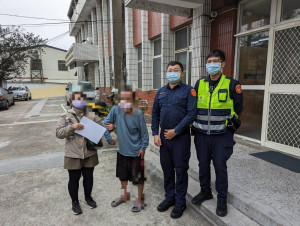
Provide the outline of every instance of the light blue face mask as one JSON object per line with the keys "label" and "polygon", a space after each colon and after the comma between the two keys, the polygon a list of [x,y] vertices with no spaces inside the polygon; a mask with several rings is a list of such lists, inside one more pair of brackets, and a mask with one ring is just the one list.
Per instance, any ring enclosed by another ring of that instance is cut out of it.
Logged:
{"label": "light blue face mask", "polygon": [[209,74],[213,76],[214,75],[218,74],[221,70],[221,63],[219,62],[214,62],[206,64],[206,69]]}
{"label": "light blue face mask", "polygon": [[178,72],[167,72],[166,75],[167,81],[171,83],[177,83],[180,79],[180,74],[182,73]]}

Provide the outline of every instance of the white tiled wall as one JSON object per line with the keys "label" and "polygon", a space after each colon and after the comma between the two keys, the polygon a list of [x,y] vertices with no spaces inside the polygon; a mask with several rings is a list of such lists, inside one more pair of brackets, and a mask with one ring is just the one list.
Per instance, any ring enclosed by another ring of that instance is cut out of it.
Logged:
{"label": "white tiled wall", "polygon": [[193,10],[193,14],[192,35],[192,63],[191,84],[194,85],[197,80],[201,77],[206,75],[206,71],[205,67],[206,61],[206,57],[209,53],[210,49],[210,23],[208,23],[208,17],[202,15],[204,14],[209,15],[210,11],[210,0],[205,0],[204,4],[198,8]]}
{"label": "white tiled wall", "polygon": [[148,35],[148,11],[141,10],[141,19],[142,39],[142,90],[144,91],[148,91],[152,89],[153,85],[153,73],[152,69],[153,59],[153,43],[149,40]]}
{"label": "white tiled wall", "polygon": [[126,60],[127,78],[130,82],[132,84],[133,88],[137,88],[138,86],[138,63],[137,65],[138,57],[138,53],[137,49],[133,45],[133,22],[132,9],[126,7],[125,10],[125,27],[126,55]]}

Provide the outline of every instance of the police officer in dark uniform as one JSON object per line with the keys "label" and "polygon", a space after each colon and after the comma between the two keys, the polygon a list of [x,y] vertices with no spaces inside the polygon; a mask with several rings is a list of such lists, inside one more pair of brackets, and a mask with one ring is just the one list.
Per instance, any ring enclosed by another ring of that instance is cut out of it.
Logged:
{"label": "police officer in dark uniform", "polygon": [[[188,173],[190,154],[191,137],[190,136],[190,124],[192,124],[196,117],[196,92],[191,86],[184,84],[181,80],[184,75],[183,66],[180,62],[173,61],[168,64],[166,77],[168,82],[166,86],[162,87],[158,90],[154,101],[152,115],[152,131],[154,138],[154,142],[156,146],[160,146],[160,160],[164,175],[165,200],[157,206],[157,210],[161,212],[165,211],[171,206],[175,205],[171,213],[171,218],[180,218],[186,208],[186,201],[185,197],[187,192],[188,182]],[[159,134],[159,123],[162,131]]]}
{"label": "police officer in dark uniform", "polygon": [[216,191],[218,192],[216,214],[219,216],[227,216],[227,198],[228,186],[227,161],[233,153],[233,147],[235,143],[233,135],[240,125],[239,116],[243,108],[243,96],[240,83],[236,80],[221,73],[225,65],[225,54],[220,50],[213,50],[207,57],[206,69],[209,75],[208,77],[198,80],[195,85],[195,89],[197,93],[197,117],[193,125],[192,129],[195,135],[194,141],[196,146],[197,156],[199,163],[199,176],[201,192],[192,199],[192,203],[200,205],[203,201],[208,200],[213,198],[211,190],[211,175],[210,164],[212,159],[214,165],[216,176]]}

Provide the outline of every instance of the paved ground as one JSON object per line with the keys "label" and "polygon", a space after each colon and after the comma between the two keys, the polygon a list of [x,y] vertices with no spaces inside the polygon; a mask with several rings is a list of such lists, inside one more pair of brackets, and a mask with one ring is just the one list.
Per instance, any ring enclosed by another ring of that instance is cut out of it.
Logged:
{"label": "paved ground", "polygon": [[[266,212],[271,212],[276,214],[278,218],[286,219],[290,224],[295,226],[294,222],[300,222],[300,174],[291,171],[250,155],[250,154],[260,152],[269,151],[271,150],[254,143],[251,143],[236,139],[240,141],[234,146],[234,151],[231,157],[227,162],[228,170],[229,192],[233,195],[244,200],[251,205],[257,205],[257,209]],[[194,143],[192,137],[191,156],[189,163],[190,168],[189,173],[195,180],[199,181],[198,170],[199,170]],[[214,190],[215,174],[213,164],[211,164],[211,175],[212,187]],[[153,137],[150,135],[150,144],[153,144]],[[156,153],[158,153],[158,149],[152,145]]]}
{"label": "paved ground", "polygon": [[[60,105],[65,103],[63,97],[26,101],[19,101],[7,111],[0,109],[0,127],[1,131],[0,142],[0,184],[0,225],[121,225],[211,225],[189,207],[180,220],[174,220],[170,218],[171,209],[164,213],[157,212],[156,207],[163,198],[163,192],[162,187],[157,185],[152,181],[148,181],[145,186],[146,198],[149,204],[141,213],[135,214],[131,212],[132,202],[126,203],[114,209],[109,205],[112,200],[120,195],[120,185],[115,173],[116,149],[105,144],[104,151],[99,151],[99,159],[100,163],[95,170],[95,181],[93,195],[100,207],[91,210],[82,202],[83,214],[75,217],[70,210],[71,202],[67,190],[68,173],[62,167],[64,141],[55,138],[55,127],[59,116],[63,111]],[[83,197],[82,185],[81,185],[79,196],[82,201]],[[132,195],[136,193],[136,187],[131,186]]]}

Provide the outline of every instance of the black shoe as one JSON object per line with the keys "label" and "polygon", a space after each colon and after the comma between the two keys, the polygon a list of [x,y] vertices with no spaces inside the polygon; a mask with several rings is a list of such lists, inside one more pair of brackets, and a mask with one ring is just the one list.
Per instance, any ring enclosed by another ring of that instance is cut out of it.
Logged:
{"label": "black shoe", "polygon": [[174,219],[179,218],[181,217],[183,213],[186,208],[186,205],[182,206],[179,206],[175,205],[171,213],[171,217]]}
{"label": "black shoe", "polygon": [[90,195],[89,197],[85,197],[85,201],[91,209],[98,207],[97,206],[96,202],[94,200]]}
{"label": "black shoe", "polygon": [[163,212],[167,210],[168,210],[168,208],[174,205],[175,205],[175,200],[171,201],[165,200],[164,201],[160,203],[157,207],[157,209],[159,212]]}
{"label": "black shoe", "polygon": [[216,214],[221,217],[223,217],[227,215],[227,202],[225,201],[218,201],[217,203]]}
{"label": "black shoe", "polygon": [[207,200],[209,200],[213,198],[213,196],[211,190],[210,190],[206,192],[204,192],[202,191],[191,200],[192,203],[196,205],[201,205],[201,203]]}
{"label": "black shoe", "polygon": [[73,214],[78,215],[82,213],[81,205],[80,207],[79,201],[73,201],[72,204],[72,210]]}

